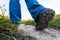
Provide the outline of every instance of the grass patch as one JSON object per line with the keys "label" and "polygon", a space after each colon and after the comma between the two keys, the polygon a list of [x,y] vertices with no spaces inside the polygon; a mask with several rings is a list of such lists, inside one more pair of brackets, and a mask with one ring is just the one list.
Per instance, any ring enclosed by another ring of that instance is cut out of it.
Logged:
{"label": "grass patch", "polygon": [[23,20],[22,19],[21,24],[31,25],[35,25],[35,21],[33,20]]}
{"label": "grass patch", "polygon": [[60,14],[59,14],[55,15],[55,16],[53,20],[49,22],[49,27],[55,27],[60,28]]}
{"label": "grass patch", "polygon": [[16,29],[18,28],[13,25],[12,24],[9,19],[5,18],[1,18],[0,16],[0,40],[9,40],[11,37],[11,35],[12,37],[15,33],[16,35],[18,30]]}

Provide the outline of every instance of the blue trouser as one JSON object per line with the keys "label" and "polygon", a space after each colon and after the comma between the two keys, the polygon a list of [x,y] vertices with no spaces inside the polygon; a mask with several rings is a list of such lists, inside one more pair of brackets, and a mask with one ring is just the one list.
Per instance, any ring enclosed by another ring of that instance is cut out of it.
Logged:
{"label": "blue trouser", "polygon": [[[19,23],[19,22],[21,19],[21,7],[19,1],[20,0],[10,0],[9,7],[10,18],[13,23]],[[25,0],[27,6],[29,11],[31,14],[34,20],[36,18],[39,13],[39,11],[41,11],[44,7],[41,5],[35,0]]]}

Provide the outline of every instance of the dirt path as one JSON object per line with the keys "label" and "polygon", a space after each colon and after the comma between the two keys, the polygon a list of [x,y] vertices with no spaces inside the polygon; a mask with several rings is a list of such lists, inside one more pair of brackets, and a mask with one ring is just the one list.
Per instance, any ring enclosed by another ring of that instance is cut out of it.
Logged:
{"label": "dirt path", "polygon": [[22,24],[17,28],[20,30],[18,31],[23,30],[24,34],[27,35],[31,36],[32,37],[37,38],[37,40],[60,40],[60,30],[56,30],[51,28],[50,29],[48,28],[43,31],[35,31],[35,26],[31,25],[26,25]]}

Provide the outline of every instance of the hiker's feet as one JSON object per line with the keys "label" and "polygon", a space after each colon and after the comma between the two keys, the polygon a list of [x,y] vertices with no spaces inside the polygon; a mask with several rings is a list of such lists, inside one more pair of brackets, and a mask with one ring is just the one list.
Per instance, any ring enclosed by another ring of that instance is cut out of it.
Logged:
{"label": "hiker's feet", "polygon": [[36,25],[36,30],[42,30],[48,27],[48,24],[50,20],[52,20],[55,14],[55,11],[51,10],[53,9],[46,8],[44,9],[40,12],[42,14],[38,14],[37,18],[35,19]]}

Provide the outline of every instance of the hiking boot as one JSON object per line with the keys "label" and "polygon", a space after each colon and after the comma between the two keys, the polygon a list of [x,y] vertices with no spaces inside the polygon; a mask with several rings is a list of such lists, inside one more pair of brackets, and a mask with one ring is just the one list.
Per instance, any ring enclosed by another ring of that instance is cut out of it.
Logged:
{"label": "hiking boot", "polygon": [[48,27],[49,20],[50,22],[53,18],[55,14],[55,11],[51,10],[53,9],[46,8],[44,9],[40,12],[38,12],[42,14],[38,14],[38,15],[35,20],[36,24],[36,30],[42,30]]}

